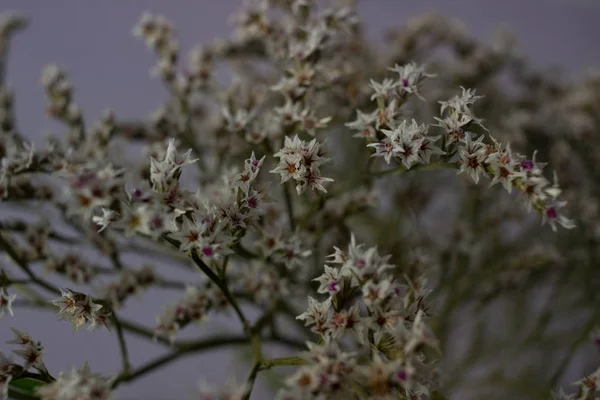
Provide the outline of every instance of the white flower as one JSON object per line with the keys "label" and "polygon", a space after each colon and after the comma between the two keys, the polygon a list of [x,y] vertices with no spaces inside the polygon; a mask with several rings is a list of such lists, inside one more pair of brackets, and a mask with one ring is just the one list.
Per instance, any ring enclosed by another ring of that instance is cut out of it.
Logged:
{"label": "white flower", "polygon": [[478,183],[480,174],[487,176],[487,173],[483,164],[486,159],[485,146],[482,141],[484,137],[482,134],[476,141],[472,141],[471,134],[467,132],[459,148],[459,156],[460,158],[459,163],[460,167],[457,174],[460,174],[466,172],[470,175],[476,184]]}
{"label": "white flower", "polygon": [[327,294],[332,296],[342,290],[343,286],[343,276],[340,275],[339,269],[330,267],[326,265],[324,265],[325,270],[324,274],[312,280],[320,282],[320,286],[317,290],[318,293]]}
{"label": "white flower", "polygon": [[18,330],[14,328],[10,328],[13,333],[15,337],[15,339],[6,342],[7,344],[11,344],[24,345],[33,341],[30,335],[24,332]]}
{"label": "white flower", "polygon": [[312,136],[314,137],[316,134],[316,130],[326,128],[328,124],[332,118],[330,117],[316,118],[314,111],[307,108],[305,108],[301,113],[299,117],[300,119],[302,129]]}
{"label": "white flower", "polygon": [[388,279],[384,279],[377,283],[370,280],[366,282],[362,289],[363,300],[368,307],[372,308],[379,305],[387,299],[391,292],[391,283]]}
{"label": "white flower", "polygon": [[478,100],[485,96],[475,96],[475,89],[466,89],[461,86],[462,91],[461,95],[457,95],[447,101],[438,101],[441,105],[440,110],[440,114],[443,114],[445,110],[449,108],[454,111],[461,113],[468,113],[471,106]]}
{"label": "white flower", "polygon": [[278,173],[281,177],[281,184],[293,178],[297,184],[296,189],[299,195],[309,188],[327,192],[322,183],[332,182],[332,178],[326,178],[322,177],[319,169],[320,165],[330,161],[321,151],[319,143],[314,139],[307,143],[303,141],[296,135],[293,140],[286,136],[284,143],[284,147],[278,152],[274,156],[280,159],[277,167],[269,172],[272,173]]}
{"label": "white flower", "polygon": [[420,99],[424,98],[419,94],[418,89],[419,84],[426,78],[436,77],[434,74],[425,73],[423,66],[418,66],[415,62],[411,62],[403,66],[396,65],[388,70],[395,72],[399,74],[398,80],[395,84],[396,89],[401,96],[405,93],[416,94]]}
{"label": "white flower", "polygon": [[43,68],[41,78],[41,84],[46,88],[51,86],[58,81],[63,79],[64,75],[60,70],[57,65],[51,64],[53,65],[47,65]]}
{"label": "white flower", "polygon": [[33,367],[34,368],[44,371],[46,368],[43,362],[43,348],[39,344],[35,344],[31,342],[24,345],[22,349],[13,351],[17,355],[25,360],[23,367],[24,370],[27,370]]}
{"label": "white flower", "polygon": [[61,373],[57,380],[46,385],[39,386],[37,390],[37,395],[43,400],[65,400],[69,399],[96,400],[113,400],[112,387],[115,378],[107,378],[99,374],[91,373],[86,362],[83,367],[78,370],[72,368],[69,375]]}
{"label": "white flower", "polygon": [[135,204],[129,205],[122,202],[123,215],[121,219],[115,224],[123,229],[126,237],[131,237],[139,233],[146,235],[150,235],[151,233],[149,224],[150,222],[150,218],[149,209],[147,204]]}
{"label": "white flower", "polygon": [[326,325],[329,318],[329,314],[332,304],[331,296],[323,302],[319,302],[310,296],[308,298],[308,310],[297,316],[296,319],[305,321],[305,326],[316,325],[312,329],[312,331],[323,335],[327,330]]}
{"label": "white flower", "polygon": [[180,251],[186,252],[198,248],[202,241],[202,236],[205,230],[205,228],[202,224],[198,224],[194,222],[187,218],[184,218],[182,225],[180,230],[171,234],[172,238],[180,242]]}
{"label": "white flower", "polygon": [[12,304],[16,297],[16,294],[9,295],[5,292],[4,288],[0,288],[0,318],[4,316],[5,314],[9,314],[11,316],[15,315],[14,314],[12,308]]}
{"label": "white flower", "polygon": [[114,211],[103,207],[101,210],[103,215],[99,216],[92,216],[92,220],[96,225],[100,226],[98,232],[101,232],[107,228],[109,224],[117,220],[118,220],[118,214]]}
{"label": "white flower", "polygon": [[0,375],[0,400],[8,400],[8,393],[9,383],[10,383],[12,379],[12,375]]}
{"label": "white flower", "polygon": [[151,156],[150,178],[154,190],[159,193],[163,193],[168,191],[172,188],[177,186],[182,167],[195,162],[199,160],[191,158],[191,149],[182,155],[176,153],[175,139],[170,139],[164,160],[160,162]]}
{"label": "white flower", "polygon": [[222,107],[222,114],[225,120],[226,124],[225,128],[230,132],[235,133],[243,131],[248,125],[252,121],[256,114],[255,112],[244,109],[237,109],[233,115],[228,107]]}
{"label": "white flower", "polygon": [[52,304],[60,308],[57,317],[60,320],[66,320],[72,323],[74,332],[87,322],[91,323],[95,326],[99,323],[105,320],[104,316],[98,316],[99,312],[103,306],[94,302],[91,296],[69,290],[64,292],[61,288],[61,298],[50,301]]}
{"label": "white flower", "polygon": [[261,167],[266,157],[265,155],[259,160],[256,159],[254,151],[249,159],[245,160],[244,171],[238,174],[236,180],[233,184],[234,187],[239,187],[246,194],[248,194],[251,185],[257,177]]}
{"label": "white flower", "polygon": [[568,218],[561,213],[560,209],[565,207],[567,203],[566,201],[555,201],[545,205],[542,215],[542,225],[549,224],[553,231],[557,232],[557,224],[561,226],[566,229],[572,229],[576,227],[576,225],[574,221]]}
{"label": "white flower", "polygon": [[362,138],[367,140],[371,140],[376,139],[376,131],[372,124],[376,123],[378,110],[376,110],[368,114],[363,113],[359,110],[356,110],[357,116],[355,120],[351,122],[346,123],[345,126],[358,132],[353,135],[353,137]]}
{"label": "white flower", "polygon": [[0,354],[0,378],[4,376],[9,375],[14,365],[13,361],[8,357],[6,357],[1,351]]}
{"label": "white flower", "polygon": [[374,92],[370,99],[370,100],[374,100],[379,98],[385,100],[391,97],[391,95],[394,90],[396,83],[391,79],[386,78],[380,83],[377,82],[371,79],[369,85]]}

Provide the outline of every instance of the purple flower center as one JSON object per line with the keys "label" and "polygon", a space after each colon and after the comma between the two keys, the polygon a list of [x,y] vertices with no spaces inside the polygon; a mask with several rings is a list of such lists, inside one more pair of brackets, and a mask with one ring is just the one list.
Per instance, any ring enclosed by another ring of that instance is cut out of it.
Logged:
{"label": "purple flower center", "polygon": [[338,283],[336,282],[331,282],[328,286],[330,292],[334,292],[337,291],[338,285]]}
{"label": "purple flower center", "polygon": [[408,87],[409,83],[408,79],[403,79],[402,81],[403,87]]}
{"label": "purple flower center", "polygon": [[546,212],[547,217],[551,219],[556,219],[557,217],[557,213],[554,207],[551,207],[547,209]]}
{"label": "purple flower center", "polygon": [[161,217],[159,216],[155,216],[151,221],[151,226],[155,229],[162,228],[163,226],[163,221]]}
{"label": "purple flower center", "polygon": [[402,370],[398,372],[397,377],[398,379],[402,381],[406,381],[407,376],[405,371]]}
{"label": "purple flower center", "polygon": [[139,199],[142,195],[142,191],[139,189],[135,189],[133,192],[133,197],[137,199]]}
{"label": "purple flower center", "polygon": [[210,247],[204,247],[202,250],[202,252],[204,255],[209,257],[213,255],[214,253],[213,249]]}
{"label": "purple flower center", "polygon": [[529,160],[525,160],[520,163],[520,164],[523,169],[529,171],[533,169],[534,168],[534,164],[533,161]]}
{"label": "purple flower center", "polygon": [[92,196],[97,197],[95,198],[100,198],[104,196],[104,192],[103,192],[102,188],[98,187],[94,187],[91,191]]}
{"label": "purple flower center", "polygon": [[321,373],[320,375],[319,373],[319,382],[321,386],[325,385],[328,381],[328,380],[326,375]]}

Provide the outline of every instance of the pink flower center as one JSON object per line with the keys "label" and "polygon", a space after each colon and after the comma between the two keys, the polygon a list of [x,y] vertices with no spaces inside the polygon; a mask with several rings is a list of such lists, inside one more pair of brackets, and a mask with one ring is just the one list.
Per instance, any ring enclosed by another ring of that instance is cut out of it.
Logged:
{"label": "pink flower center", "polygon": [[520,164],[523,169],[529,171],[533,169],[534,168],[534,164],[533,161],[529,160],[525,160],[520,163],[522,164]]}
{"label": "pink flower center", "polygon": [[213,249],[210,247],[204,247],[202,250],[202,252],[204,255],[209,257],[213,255],[214,253]]}
{"label": "pink flower center", "polygon": [[407,376],[405,371],[402,370],[398,372],[397,377],[398,379],[402,381],[406,381]]}
{"label": "pink flower center", "polygon": [[557,217],[557,213],[554,207],[551,207],[547,209],[546,212],[547,217],[551,219],[556,219]]}

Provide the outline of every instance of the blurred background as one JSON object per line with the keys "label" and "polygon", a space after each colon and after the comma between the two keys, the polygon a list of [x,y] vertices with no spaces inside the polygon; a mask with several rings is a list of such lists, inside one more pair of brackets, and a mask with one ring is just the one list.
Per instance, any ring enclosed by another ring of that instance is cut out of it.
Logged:
{"label": "blurred background", "polygon": [[[162,84],[150,76],[148,71],[156,58],[130,31],[144,10],[166,16],[176,28],[183,53],[201,42],[230,35],[229,17],[242,3],[234,0],[123,1],[73,2],[55,0],[51,2],[28,2],[0,0],[0,11],[19,11],[30,19],[30,26],[13,39],[7,72],[7,82],[16,93],[16,117],[22,132],[36,143],[48,132],[60,133],[61,127],[46,116],[43,90],[39,82],[43,66],[52,62],[66,70],[75,87],[75,96],[87,119],[97,119],[106,108],[113,109],[121,120],[144,118],[164,101],[166,92]],[[496,28],[506,28],[517,35],[519,51],[536,67],[558,67],[575,76],[590,67],[600,67],[600,23],[600,0],[507,0],[501,1],[453,0],[363,0],[358,2],[359,14],[375,47],[386,29],[399,26],[412,17],[434,10],[462,20],[467,30],[481,40],[489,38]],[[14,317],[0,319],[0,344],[11,338],[10,326],[33,334],[35,340],[41,340],[46,348],[46,364],[52,372],[89,362],[93,371],[108,374],[118,370],[120,361],[114,336],[104,331],[72,333],[70,324],[57,322],[53,314],[20,308]],[[122,385],[117,394],[118,399],[143,399],[154,400],[189,398],[199,377],[219,384],[232,375],[244,380],[247,369],[236,353],[219,351],[182,359],[130,385]],[[153,290],[138,301],[130,301],[123,314],[151,327],[162,305],[174,298],[173,292]],[[130,355],[135,366],[165,351],[160,346],[132,337],[130,341]],[[197,337],[200,330],[212,331],[225,328],[229,322],[215,318],[201,328],[187,333]],[[259,379],[254,399],[269,398],[266,383]],[[578,369],[567,371],[565,382],[578,378]],[[3,343],[0,347],[5,353],[10,350]],[[178,269],[172,278],[181,277]]]}

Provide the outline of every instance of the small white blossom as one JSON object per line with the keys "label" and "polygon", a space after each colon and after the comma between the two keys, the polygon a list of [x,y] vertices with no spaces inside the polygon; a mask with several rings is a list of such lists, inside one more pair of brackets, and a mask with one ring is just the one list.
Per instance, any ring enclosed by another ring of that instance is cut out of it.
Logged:
{"label": "small white blossom", "polygon": [[11,316],[13,316],[12,304],[16,297],[16,294],[8,295],[4,289],[5,288],[0,288],[0,318],[7,314]]}
{"label": "small white blossom", "polygon": [[277,167],[269,172],[281,174],[281,184],[291,179],[297,182],[296,189],[298,194],[302,194],[307,188],[315,189],[326,192],[323,183],[332,182],[334,179],[322,177],[320,171],[319,166],[331,160],[324,156],[319,143],[314,139],[308,143],[299,139],[297,135],[292,139],[286,136],[284,146],[279,152],[277,152],[274,156],[280,159]]}

